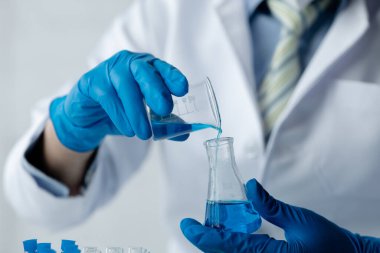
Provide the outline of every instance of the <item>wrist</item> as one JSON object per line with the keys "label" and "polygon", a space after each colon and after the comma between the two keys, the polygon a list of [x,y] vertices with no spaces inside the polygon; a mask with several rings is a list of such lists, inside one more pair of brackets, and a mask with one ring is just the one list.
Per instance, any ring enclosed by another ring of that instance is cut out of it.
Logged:
{"label": "wrist", "polygon": [[44,166],[40,168],[45,174],[65,184],[70,190],[70,195],[77,195],[79,192],[83,182],[83,179],[89,165],[92,162],[95,152],[92,151],[79,153],[71,150],[62,145],[58,139],[51,121],[48,121],[42,135],[41,146],[42,159]]}
{"label": "wrist", "polygon": [[75,152],[82,153],[91,151],[96,149],[100,143],[101,139],[95,138],[85,138],[91,130],[86,128],[78,127],[67,115],[65,109],[65,101],[67,96],[63,96],[55,99],[51,102],[49,110],[50,116],[51,121],[54,128],[55,134],[60,143],[67,148]]}

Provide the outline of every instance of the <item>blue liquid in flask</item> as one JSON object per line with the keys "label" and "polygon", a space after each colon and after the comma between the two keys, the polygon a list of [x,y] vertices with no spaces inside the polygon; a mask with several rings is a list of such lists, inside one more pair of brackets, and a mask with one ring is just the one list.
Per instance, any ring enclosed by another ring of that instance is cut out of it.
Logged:
{"label": "blue liquid in flask", "polygon": [[177,136],[180,134],[187,134],[196,131],[208,128],[212,128],[217,130],[220,131],[217,127],[211,125],[199,123],[195,123],[191,124],[184,122],[161,122],[153,121],[153,119],[151,123],[152,125],[153,136],[154,140],[157,140],[164,139],[172,137]]}
{"label": "blue liquid in flask", "polygon": [[247,201],[207,201],[206,210],[206,216],[205,225],[211,227],[219,229],[223,231],[237,232],[246,233],[252,233],[259,229],[261,225],[261,220],[260,216],[254,209],[251,203]]}

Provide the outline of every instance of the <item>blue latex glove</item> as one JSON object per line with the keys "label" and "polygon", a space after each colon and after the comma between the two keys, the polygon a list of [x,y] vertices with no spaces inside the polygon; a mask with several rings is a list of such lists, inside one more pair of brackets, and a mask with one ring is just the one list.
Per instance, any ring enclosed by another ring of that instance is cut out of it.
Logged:
{"label": "blue latex glove", "polygon": [[[145,140],[150,138],[152,134],[144,102],[157,114],[163,116],[167,115],[173,110],[173,103],[171,95],[182,96],[188,92],[188,83],[186,78],[179,70],[165,62],[156,58],[149,54],[137,53],[126,51],[121,51],[83,75],[67,96],[55,99],[50,106],[50,116],[60,142],[68,148],[78,152],[83,152],[95,149],[106,135],[122,135],[131,137],[135,135],[139,138]],[[176,140],[182,140],[186,138],[180,137]]]}
{"label": "blue latex glove", "polygon": [[369,237],[363,237],[357,234],[354,234],[340,227],[323,217],[309,210],[289,205],[271,197],[256,180],[251,180],[247,185],[247,195],[255,208],[263,218],[275,225],[280,227],[285,230],[286,241],[273,239],[264,234],[251,234],[224,232],[218,230],[203,226],[198,222],[192,219],[184,219],[181,223],[181,229],[186,238],[197,247],[204,252],[211,253],[219,253],[223,252],[230,253],[254,253],[256,252],[265,253],[339,253],[380,252],[380,239]]}

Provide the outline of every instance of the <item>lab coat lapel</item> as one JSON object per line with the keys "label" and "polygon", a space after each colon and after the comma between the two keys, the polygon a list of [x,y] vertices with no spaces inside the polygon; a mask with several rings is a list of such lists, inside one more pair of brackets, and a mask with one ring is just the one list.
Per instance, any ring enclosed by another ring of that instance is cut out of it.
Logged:
{"label": "lab coat lapel", "polygon": [[230,43],[231,47],[234,51],[240,66],[243,70],[246,79],[251,85],[254,80],[253,74],[252,43],[246,8],[243,0],[215,0],[214,2],[217,13],[220,19],[222,25]]}
{"label": "lab coat lapel", "polygon": [[328,70],[332,70],[339,59],[341,57],[349,51],[358,40],[362,37],[369,26],[368,15],[364,0],[353,0],[348,7],[339,13],[316,53],[299,81],[295,90],[289,101],[287,106],[273,130],[272,135],[272,139],[268,145],[268,153],[271,148],[273,142],[281,125],[286,118],[297,105],[305,95],[313,86],[318,85],[318,80],[326,74]]}
{"label": "lab coat lapel", "polygon": [[255,125],[255,129],[259,129],[259,132],[254,133],[261,149],[264,150],[263,134],[260,114],[255,93],[256,91],[255,86],[253,65],[252,39],[248,20],[248,16],[244,0],[213,0],[214,7],[219,18],[231,49],[235,57],[234,61],[229,62],[229,64],[237,63],[240,71],[242,83],[237,83],[234,85],[245,86],[241,88],[250,95],[251,101],[250,105],[254,111],[253,115],[248,116],[250,121]]}

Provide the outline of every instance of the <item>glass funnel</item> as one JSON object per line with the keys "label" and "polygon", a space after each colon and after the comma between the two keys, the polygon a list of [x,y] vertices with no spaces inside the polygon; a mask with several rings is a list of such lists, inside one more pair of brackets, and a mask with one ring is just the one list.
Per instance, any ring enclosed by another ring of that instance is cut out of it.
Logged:
{"label": "glass funnel", "polygon": [[184,135],[189,133],[207,128],[212,128],[220,130],[221,121],[217,102],[213,88],[209,79],[207,77],[203,82],[196,84],[189,85],[189,91],[185,96],[181,97],[172,96],[174,106],[171,114],[167,116],[160,116],[156,114],[148,107],[148,113],[152,128],[153,138],[155,140],[167,139]]}
{"label": "glass funnel", "polygon": [[251,203],[247,199],[244,185],[235,161],[233,146],[233,138],[229,137],[209,140],[204,143],[207,151],[210,169],[209,176],[208,196],[206,206],[205,225],[211,227],[226,231],[247,233],[251,233],[257,230],[261,225],[261,219],[259,215],[254,209]]}

